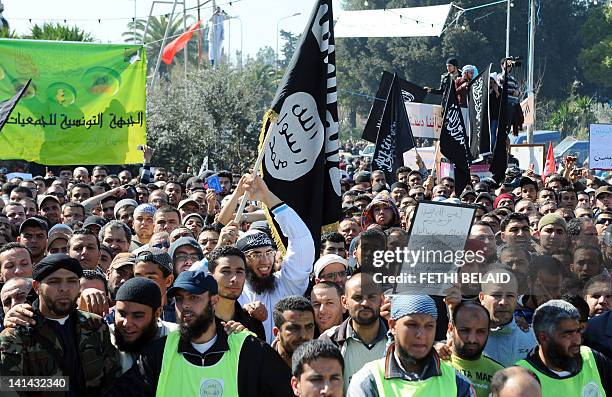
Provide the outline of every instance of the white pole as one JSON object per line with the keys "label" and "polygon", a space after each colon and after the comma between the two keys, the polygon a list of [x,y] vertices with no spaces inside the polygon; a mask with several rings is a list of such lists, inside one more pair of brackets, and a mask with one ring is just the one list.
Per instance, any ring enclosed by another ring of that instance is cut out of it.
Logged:
{"label": "white pole", "polygon": [[528,126],[527,133],[527,141],[529,144],[533,143],[533,134],[535,126],[535,84],[534,80],[535,48],[535,36],[536,14],[536,7],[535,0],[530,0],[530,22],[529,39],[528,72],[528,79],[527,83],[528,97],[533,97],[533,108],[530,109],[534,116],[533,123]]}
{"label": "white pole", "polygon": [[[259,170],[265,153],[265,149],[268,145],[271,138],[272,122],[270,122],[262,145],[254,166],[253,172],[256,177],[259,173]],[[239,223],[247,203],[248,199],[248,194],[246,191],[242,198],[239,208],[237,212],[234,220]]]}
{"label": "white pole", "polygon": [[507,11],[506,32],[506,45],[505,56],[508,57],[510,56],[510,17],[511,1],[513,0],[508,0],[507,3]]}

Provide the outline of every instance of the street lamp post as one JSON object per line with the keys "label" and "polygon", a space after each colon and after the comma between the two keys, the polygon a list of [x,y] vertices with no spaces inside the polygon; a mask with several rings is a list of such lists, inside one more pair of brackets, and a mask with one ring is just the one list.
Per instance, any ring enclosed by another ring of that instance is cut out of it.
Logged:
{"label": "street lamp post", "polygon": [[280,69],[279,58],[279,37],[280,33],[279,32],[279,28],[280,22],[286,19],[297,16],[302,15],[300,14],[302,13],[298,12],[291,15],[285,16],[281,18],[277,21],[276,38],[276,66],[277,70]]}

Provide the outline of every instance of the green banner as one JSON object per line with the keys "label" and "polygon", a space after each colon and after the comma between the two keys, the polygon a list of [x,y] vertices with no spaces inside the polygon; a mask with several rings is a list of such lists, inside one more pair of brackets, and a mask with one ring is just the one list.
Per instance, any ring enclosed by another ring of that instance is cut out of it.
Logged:
{"label": "green banner", "polygon": [[141,46],[28,40],[0,39],[0,100],[11,98],[31,78],[32,82],[0,133],[0,159],[20,159],[48,165],[95,164],[127,164],[143,162],[143,154],[136,148],[146,143],[146,53]]}

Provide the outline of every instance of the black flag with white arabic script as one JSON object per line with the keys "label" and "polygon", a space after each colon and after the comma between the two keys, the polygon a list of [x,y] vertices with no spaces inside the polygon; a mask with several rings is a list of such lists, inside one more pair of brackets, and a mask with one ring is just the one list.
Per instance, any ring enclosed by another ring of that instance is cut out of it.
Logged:
{"label": "black flag with white arabic script", "polygon": [[[264,159],[262,163],[262,175],[269,189],[297,213],[308,227],[317,246],[320,239],[322,227],[334,224],[341,219],[341,196],[339,160],[339,144],[336,75],[332,6],[332,0],[317,0],[305,29],[301,36],[295,52],[277,91],[270,110],[264,116],[262,133],[270,129],[271,137],[268,145],[264,149]],[[282,251],[286,248],[286,239],[275,222],[272,226],[274,238]],[[265,134],[259,139],[262,143]]]}
{"label": "black flag with white arabic script", "polygon": [[505,178],[505,174],[508,164],[508,159],[507,142],[509,126],[508,120],[509,116],[508,107],[508,78],[505,76],[502,89],[501,103],[499,113],[498,124],[496,134],[496,140],[491,164],[489,168],[493,175],[493,179],[498,183],[502,183]]}
{"label": "black flag with white arabic script", "polygon": [[376,142],[375,151],[372,160],[372,169],[385,171],[386,181],[390,184],[395,182],[395,171],[403,165],[403,153],[415,147],[415,143],[399,82],[399,78],[395,76],[392,82],[391,89],[388,97],[386,103]]}
{"label": "black flag with white arabic script", "polygon": [[470,181],[470,174],[469,167],[471,159],[468,143],[468,139],[462,114],[458,103],[454,84],[450,84],[445,104],[443,124],[440,136],[440,152],[453,163],[455,167],[455,193],[458,198]]}
{"label": "black flag with white arabic script", "polygon": [[404,102],[409,102],[422,103],[427,93],[425,89],[398,76],[384,70],[379,86],[378,90],[371,109],[361,138],[375,144],[385,108],[385,100],[389,95],[394,77],[399,84]]}
{"label": "black flag with white arabic script", "polygon": [[472,158],[477,158],[480,154],[491,153],[490,142],[490,137],[489,104],[488,100],[489,94],[489,80],[491,63],[486,70],[478,75],[470,84],[468,92],[468,101],[470,129],[470,150]]}
{"label": "black flag with white arabic script", "polygon": [[10,116],[11,113],[19,101],[28,89],[31,79],[29,79],[23,87],[11,98],[7,100],[0,102],[0,132]]}

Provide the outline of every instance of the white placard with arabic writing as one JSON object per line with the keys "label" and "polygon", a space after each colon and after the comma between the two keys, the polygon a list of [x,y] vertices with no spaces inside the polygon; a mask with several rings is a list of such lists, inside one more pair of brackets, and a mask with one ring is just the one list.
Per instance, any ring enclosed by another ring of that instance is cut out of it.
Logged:
{"label": "white placard with arabic writing", "polygon": [[[429,252],[444,252],[463,253],[476,208],[461,205],[433,202],[419,202],[411,225],[407,247],[409,252],[421,253],[421,258]],[[456,273],[457,269],[455,263],[428,261],[415,260],[416,263],[404,262],[401,272],[414,277],[415,283],[407,283],[397,284],[396,293],[421,293],[431,295],[444,296],[444,291],[452,285],[448,282],[418,282],[422,274],[449,274]]]}
{"label": "white placard with arabic writing", "polygon": [[590,143],[589,148],[590,152],[589,157],[589,168],[593,169],[608,170],[612,170],[612,124],[590,124]]}
{"label": "white placard with arabic writing", "polygon": [[409,118],[413,136],[417,137],[432,138],[439,138],[443,123],[442,112],[442,107],[439,105],[409,102],[405,102],[407,113]]}

